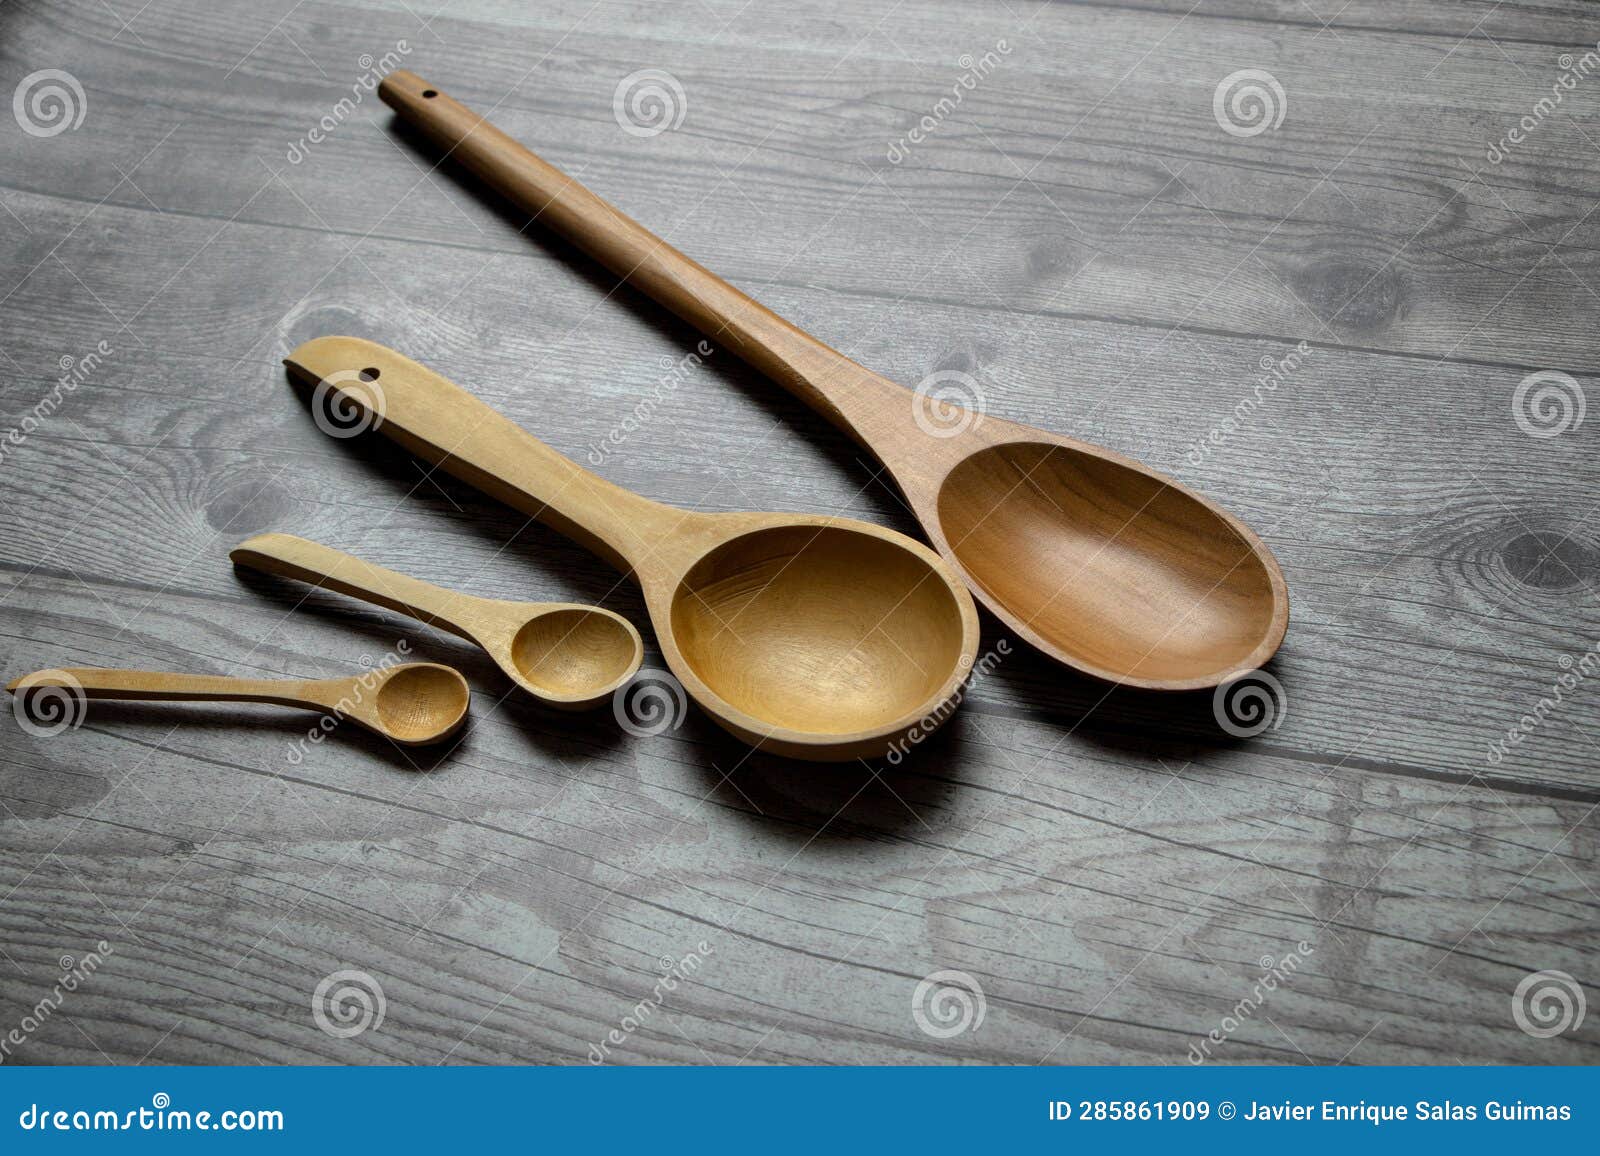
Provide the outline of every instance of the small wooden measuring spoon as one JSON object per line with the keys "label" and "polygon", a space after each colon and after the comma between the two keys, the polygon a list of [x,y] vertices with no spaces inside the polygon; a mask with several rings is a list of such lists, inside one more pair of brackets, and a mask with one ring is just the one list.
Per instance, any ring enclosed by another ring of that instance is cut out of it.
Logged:
{"label": "small wooden measuring spoon", "polygon": [[514,682],[538,699],[560,709],[577,710],[600,705],[633,676],[642,662],[643,646],[637,630],[624,617],[600,607],[571,603],[536,603],[493,600],[449,590],[364,561],[347,553],[292,535],[271,532],[248,539],[229,552],[233,563],[313,584],[391,609],[448,631],[482,647]]}
{"label": "small wooden measuring spoon", "polygon": [[1004,623],[1046,654],[1089,675],[1136,687],[1165,690],[1205,689],[1260,665],[1277,652],[1288,623],[1288,592],[1275,558],[1257,536],[1227,511],[1167,476],[1110,450],[917,394],[864,368],[758,304],[412,72],[399,70],[382,80],[379,96],[495,190],[822,413],[886,465],[938,552]]}
{"label": "small wooden measuring spoon", "polygon": [[980,641],[976,610],[965,587],[931,549],[887,528],[847,518],[769,513],[702,513],[680,510],[641,497],[584,470],[448,380],[387,347],[353,337],[322,337],[300,345],[285,360],[292,374],[311,387],[322,382],[374,420],[372,427],[421,457],[583,544],[639,581],[664,657],[685,690],[721,725],[748,743],[792,757],[831,762],[883,754],[912,729],[929,732],[952,712]]}
{"label": "small wooden measuring spoon", "polygon": [[347,718],[404,746],[437,742],[453,734],[466,720],[470,694],[465,678],[451,667],[429,663],[411,663],[370,670],[354,677],[317,680],[270,680],[117,669],[69,668],[38,671],[11,681],[6,690],[24,697],[53,687],[86,699],[173,701],[228,701],[266,703],[308,709]]}

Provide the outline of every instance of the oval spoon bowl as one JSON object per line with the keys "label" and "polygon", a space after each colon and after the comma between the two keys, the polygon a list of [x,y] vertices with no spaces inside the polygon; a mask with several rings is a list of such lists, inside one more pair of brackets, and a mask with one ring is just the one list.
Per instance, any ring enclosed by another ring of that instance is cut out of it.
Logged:
{"label": "oval spoon bowl", "polygon": [[1287,589],[1271,553],[1235,518],[1175,482],[1097,449],[1016,429],[1029,440],[1005,441],[971,452],[946,473],[926,521],[937,541],[1001,620],[1039,648],[1067,656],[1073,666],[1101,678],[1145,689],[1182,690],[1206,688],[1261,665],[1280,646],[1288,621]]}

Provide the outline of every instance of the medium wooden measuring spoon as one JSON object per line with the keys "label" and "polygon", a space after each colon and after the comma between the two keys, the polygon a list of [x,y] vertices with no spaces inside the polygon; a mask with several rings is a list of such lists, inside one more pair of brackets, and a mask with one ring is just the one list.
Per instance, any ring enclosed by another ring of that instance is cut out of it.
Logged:
{"label": "medium wooden measuring spoon", "polygon": [[633,677],[642,662],[643,646],[637,630],[624,617],[600,607],[571,603],[538,603],[491,600],[449,590],[370,563],[327,546],[287,534],[269,533],[248,539],[229,552],[233,563],[313,584],[391,609],[448,631],[480,646],[523,690],[558,709],[581,710],[602,704]]}
{"label": "medium wooden measuring spoon", "polygon": [[1126,456],[1081,441],[971,411],[909,390],[866,369],[759,305],[456,101],[403,69],[382,80],[379,96],[493,188],[629,282],[787,388],[872,452],[895,479],[933,545],[1003,623],[1050,656],[1087,674],[1143,689],[1182,690],[1210,687],[1264,663],[1280,646],[1288,621],[1287,588],[1271,551],[1243,523],[1203,496]]}
{"label": "medium wooden measuring spoon", "polygon": [[11,681],[6,690],[24,696],[57,694],[84,699],[175,701],[228,701],[264,703],[303,708],[347,718],[404,746],[437,742],[453,734],[466,720],[470,694],[465,678],[451,667],[429,663],[411,663],[370,670],[354,677],[317,680],[270,680],[117,669],[69,668],[38,671]]}
{"label": "medium wooden measuring spoon", "polygon": [[309,387],[324,383],[373,419],[373,427],[420,457],[573,538],[639,581],[667,664],[686,690],[719,724],[750,744],[793,757],[827,762],[880,755],[914,729],[929,731],[953,710],[978,648],[977,610],[965,588],[936,554],[900,533],[852,519],[811,515],[689,512],[645,499],[577,466],[453,383],[387,347],[352,337],[323,337],[304,343],[285,359],[290,371]]}

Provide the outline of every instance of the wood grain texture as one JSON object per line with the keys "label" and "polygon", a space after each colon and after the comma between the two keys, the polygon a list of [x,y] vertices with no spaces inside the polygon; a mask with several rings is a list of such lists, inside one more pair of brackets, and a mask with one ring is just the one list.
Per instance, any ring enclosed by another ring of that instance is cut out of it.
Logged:
{"label": "wood grain texture", "polygon": [[[585,1062],[602,1045],[608,1062],[1181,1062],[1274,961],[1308,943],[1304,967],[1216,1051],[1221,1062],[1595,1062],[1600,1022],[1542,1041],[1515,1027],[1510,995],[1530,971],[1561,968],[1595,989],[1600,682],[1588,676],[1541,708],[1600,638],[1595,418],[1552,438],[1524,433],[1512,397],[1529,372],[1559,369],[1595,400],[1600,94],[1591,76],[1495,164],[1487,155],[1600,35],[1592,9],[1578,4],[1269,3],[916,4],[885,13],[815,4],[452,4],[436,15],[347,4],[152,3],[126,26],[91,0],[0,5],[0,94],[41,68],[71,70],[88,99],[81,127],[42,138],[0,119],[0,430],[28,431],[0,444],[0,629],[5,673],[95,663],[254,677],[333,675],[396,651],[459,667],[475,689],[474,719],[458,745],[409,752],[357,732],[301,749],[305,719],[214,707],[94,703],[81,728],[46,738],[9,728],[0,766],[0,1031],[37,1007],[67,956],[112,943],[104,967],[5,1062]],[[698,713],[651,738],[525,703],[485,654],[391,613],[228,566],[227,550],[258,531],[297,533],[437,584],[500,599],[597,603],[643,623],[643,600],[597,559],[375,438],[328,439],[278,364],[302,340],[352,332],[429,364],[612,482],[686,508],[839,512],[915,532],[894,491],[845,437],[672,317],[450,173],[369,94],[340,111],[367,66],[407,40],[403,64],[439,82],[717,272],[853,358],[907,384],[946,368],[979,381],[988,412],[1126,452],[1215,498],[1263,534],[1289,581],[1294,621],[1273,668],[1288,704],[1275,729],[1239,741],[1219,733],[1208,696],[1157,700],[1078,679],[1015,645],[937,736],[897,765],[809,767],[745,752]],[[387,996],[383,1026],[346,1041],[318,1030],[309,1005],[320,980],[345,967],[368,971]],[[945,968],[968,972],[987,997],[980,1029],[936,1040],[911,1015],[918,980]],[[624,132],[611,111],[619,81],[644,68],[671,72],[688,104],[681,126],[648,138]],[[1288,101],[1277,129],[1234,137],[1212,115],[1218,82],[1243,67],[1270,71]],[[1012,50],[896,164],[888,154],[1002,37]],[[607,1040],[692,953],[698,969],[617,1045]]]}

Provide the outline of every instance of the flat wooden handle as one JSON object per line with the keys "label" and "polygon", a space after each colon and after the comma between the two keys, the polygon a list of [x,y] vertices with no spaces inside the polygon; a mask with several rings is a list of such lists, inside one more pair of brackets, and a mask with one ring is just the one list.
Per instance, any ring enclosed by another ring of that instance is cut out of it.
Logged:
{"label": "flat wooden handle", "polygon": [[652,555],[696,516],[651,501],[600,478],[541,442],[472,394],[392,349],[355,337],[335,336],[312,339],[291,352],[285,363],[310,385],[327,384],[372,416],[372,428],[401,444],[411,452],[576,540],[627,572]]}
{"label": "flat wooden handle", "polygon": [[858,436],[839,392],[855,388],[865,369],[770,311],[694,261],[471,110],[410,71],[391,72],[380,84],[379,97],[502,195],[615,273],[782,385],[851,434]]}
{"label": "flat wooden handle", "polygon": [[393,610],[471,640],[472,633],[458,621],[467,604],[484,601],[399,573],[315,542],[288,534],[270,533],[253,537],[237,545],[230,553],[231,561],[260,571],[316,585]]}
{"label": "flat wooden handle", "polygon": [[298,680],[263,680],[204,675],[120,669],[84,668],[63,668],[55,670],[36,672],[13,681],[8,687],[13,693],[27,694],[39,688],[64,686],[88,699],[171,701],[239,701],[268,703],[317,709],[324,705],[315,693],[321,683]]}

